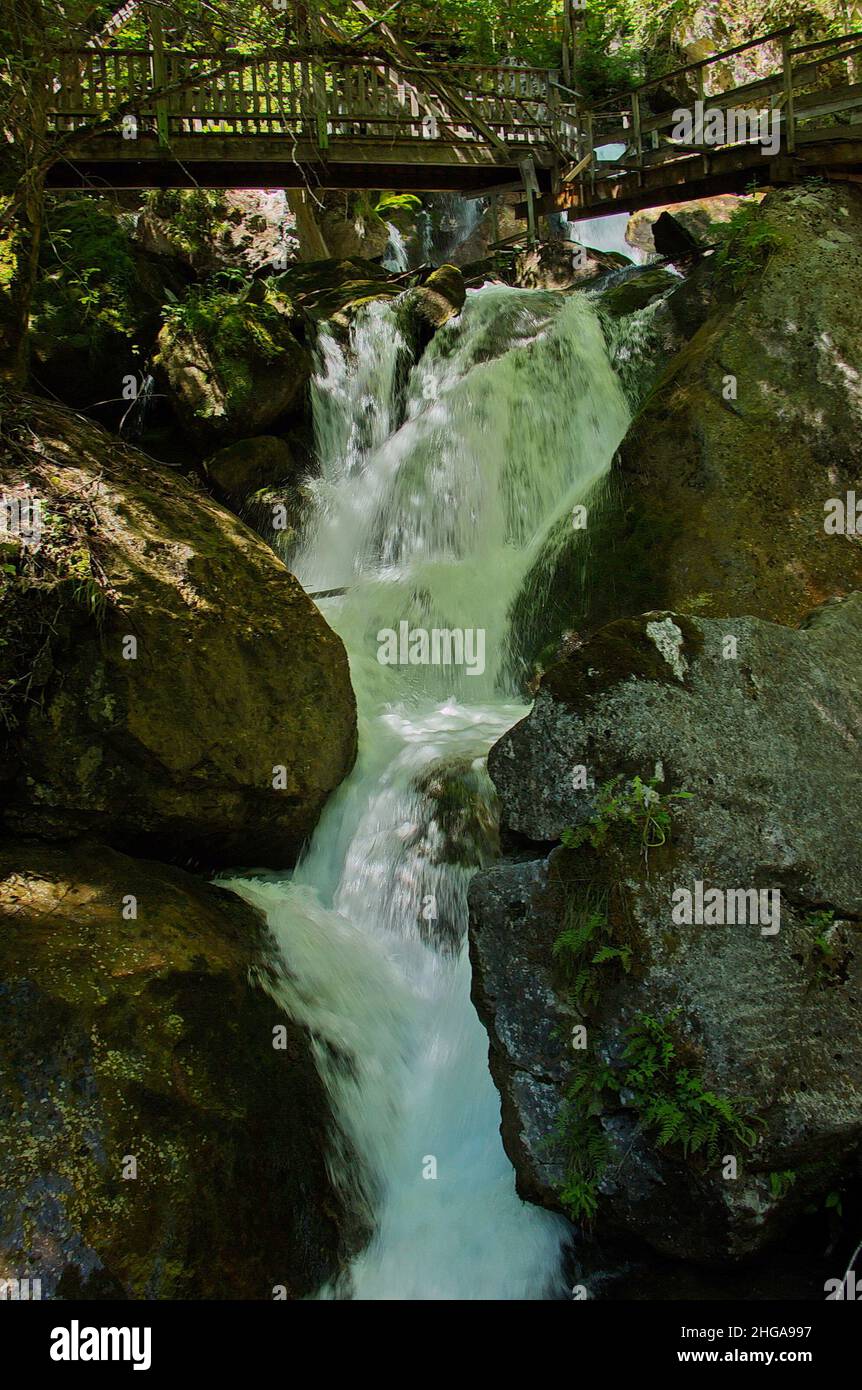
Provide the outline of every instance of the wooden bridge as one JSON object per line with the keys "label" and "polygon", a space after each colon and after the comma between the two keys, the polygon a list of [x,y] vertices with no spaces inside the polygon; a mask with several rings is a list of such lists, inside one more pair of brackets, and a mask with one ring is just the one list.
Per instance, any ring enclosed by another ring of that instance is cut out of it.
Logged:
{"label": "wooden bridge", "polygon": [[[532,67],[450,64],[443,68],[371,55],[287,49],[262,55],[206,54],[108,47],[63,53],[49,98],[48,128],[63,150],[48,179],[52,187],[301,187],[460,191],[469,197],[524,186],[531,229],[535,214],[567,209],[586,217],[743,190],[752,183],[791,182],[807,175],[862,178],[862,83],[859,79],[862,31],[815,43],[796,44],[789,26],[646,82],[622,100],[592,106],[560,81],[559,71]],[[696,102],[719,118],[680,138],[677,108],[693,108]],[[761,113],[760,135],[744,121],[722,130],[721,118],[738,112]],[[734,80],[734,61],[742,56],[763,76],[739,86]]]}

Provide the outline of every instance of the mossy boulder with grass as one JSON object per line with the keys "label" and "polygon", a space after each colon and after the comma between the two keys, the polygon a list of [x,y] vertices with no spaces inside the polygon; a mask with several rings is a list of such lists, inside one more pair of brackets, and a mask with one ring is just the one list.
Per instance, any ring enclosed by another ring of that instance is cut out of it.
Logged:
{"label": "mossy boulder with grass", "polygon": [[280,963],[260,915],[240,899],[179,869],[127,857],[98,843],[64,848],[13,842],[0,853],[0,1037],[4,1062],[0,1084],[0,1131],[4,1160],[0,1183],[0,1267],[42,1281],[43,1298],[272,1299],[279,1285],[290,1299],[310,1294],[344,1265],[350,1222],[326,1166],[335,1126],[306,1035],[278,1002]]}
{"label": "mossy boulder with grass", "polygon": [[357,749],[355,704],[344,647],[300,586],[268,546],[203,489],[74,415],[31,397],[5,400],[3,490],[28,484],[43,508],[41,544],[21,549],[0,587],[3,643],[0,648],[5,736],[2,771],[5,826],[55,840],[87,830],[123,848],[207,863],[290,865],[313,829],[328,796],[350,769]]}
{"label": "mossy boulder with grass", "polygon": [[311,354],[300,340],[303,326],[291,301],[274,286],[261,281],[245,282],[233,272],[222,272],[204,285],[192,288],[184,299],[170,306],[158,338],[157,367],[177,417],[192,442],[203,452],[270,429],[278,422],[303,410],[312,367]]}
{"label": "mossy boulder with grass", "polygon": [[491,1068],[502,1097],[502,1133],[523,1196],[568,1214],[600,1240],[637,1237],[662,1256],[721,1266],[753,1258],[792,1229],[812,1206],[821,1213],[814,1239],[825,1240],[826,1204],[855,1186],[862,1143],[862,1048],[854,1021],[862,988],[862,891],[855,824],[862,791],[862,757],[850,731],[858,725],[858,672],[862,654],[862,593],[820,606],[799,630],[746,617],[718,622],[659,611],[611,624],[544,676],[532,712],[493,746],[488,767],[501,800],[504,843],[519,851],[513,861],[480,871],[470,888],[474,1000],[490,1035]]}

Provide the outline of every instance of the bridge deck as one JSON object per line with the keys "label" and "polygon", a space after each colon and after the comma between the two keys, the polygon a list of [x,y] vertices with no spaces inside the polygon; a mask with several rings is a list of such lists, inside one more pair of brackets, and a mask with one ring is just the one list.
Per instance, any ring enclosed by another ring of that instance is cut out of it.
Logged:
{"label": "bridge deck", "polygon": [[[559,83],[557,71],[527,67],[450,64],[444,70],[367,55],[339,56],[289,49],[264,55],[194,54],[148,49],[90,49],[63,53],[49,102],[49,130],[65,147],[48,180],[53,187],[112,186],[298,187],[311,180],[320,187],[490,191],[524,179],[543,213],[566,208],[582,216],[601,215],[784,181],[812,173],[849,177],[862,173],[862,31],[813,44],[794,45],[791,25],[648,82],[624,100],[593,106]],[[763,112],[775,139],[773,147],[744,128],[714,139],[703,124],[680,139],[677,110],[656,110],[670,90],[686,92],[712,113]],[[746,52],[763,76],[742,85],[728,84],[735,57]]]}

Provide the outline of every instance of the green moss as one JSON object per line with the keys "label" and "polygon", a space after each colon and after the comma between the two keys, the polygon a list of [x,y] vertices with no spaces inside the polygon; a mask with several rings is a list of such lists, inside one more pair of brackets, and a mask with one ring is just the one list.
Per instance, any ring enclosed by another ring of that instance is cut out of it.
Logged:
{"label": "green moss", "polygon": [[[656,681],[666,684],[679,684],[678,680],[647,631],[648,616],[630,619],[621,619],[604,627],[592,637],[588,645],[552,666],[542,678],[541,688],[548,691],[556,700],[575,706],[585,699],[606,690],[619,682],[632,678]],[[690,667],[703,648],[703,638],[698,626],[683,616],[674,613],[673,620],[682,634],[681,654]]]}

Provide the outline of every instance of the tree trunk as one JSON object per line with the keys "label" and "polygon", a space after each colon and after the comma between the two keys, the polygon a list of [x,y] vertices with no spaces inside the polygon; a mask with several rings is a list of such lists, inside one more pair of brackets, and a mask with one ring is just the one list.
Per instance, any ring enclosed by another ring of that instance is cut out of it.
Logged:
{"label": "tree trunk", "polygon": [[0,241],[0,380],[9,385],[22,388],[27,380],[29,361],[29,320],[33,294],[37,276],[42,223],[42,203],[43,183],[40,179],[40,187],[28,201],[29,206],[18,211]]}

